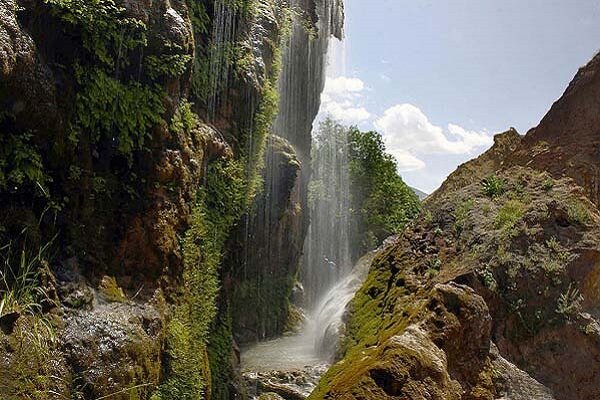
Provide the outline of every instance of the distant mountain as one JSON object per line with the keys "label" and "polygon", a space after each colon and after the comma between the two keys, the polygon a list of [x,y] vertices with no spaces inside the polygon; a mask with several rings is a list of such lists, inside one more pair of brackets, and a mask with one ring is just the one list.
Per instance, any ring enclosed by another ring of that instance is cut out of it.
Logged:
{"label": "distant mountain", "polygon": [[413,187],[410,187],[413,191],[418,197],[421,200],[423,200],[430,195],[420,190]]}

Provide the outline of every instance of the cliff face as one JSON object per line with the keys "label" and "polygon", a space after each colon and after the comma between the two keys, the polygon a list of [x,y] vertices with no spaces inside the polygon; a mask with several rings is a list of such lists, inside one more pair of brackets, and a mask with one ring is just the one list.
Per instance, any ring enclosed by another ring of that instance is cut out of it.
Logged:
{"label": "cliff face", "polygon": [[239,341],[246,342],[269,338],[282,333],[288,324],[291,294],[297,275],[309,221],[308,198],[308,185],[311,174],[311,134],[314,120],[319,110],[321,93],[324,86],[328,44],[332,37],[342,38],[344,17],[342,0],[296,0],[291,2],[291,8],[295,10],[291,23],[290,32],[283,46],[281,75],[278,83],[279,99],[278,113],[272,130],[278,137],[270,141],[267,148],[266,166],[263,173],[264,185],[249,214],[239,225],[234,237],[236,242],[230,246],[233,250],[227,261],[232,270],[224,280],[231,282],[232,294],[235,304],[232,308],[234,332]]}
{"label": "cliff face", "polygon": [[531,130],[526,136],[522,147],[514,156],[516,163],[525,164],[537,169],[548,171],[554,176],[570,176],[581,186],[585,189],[591,200],[598,205],[600,204],[600,184],[598,180],[600,173],[600,116],[597,112],[600,106],[600,53],[585,66],[581,68],[563,95],[553,106],[537,127]]}
{"label": "cliff face", "polygon": [[597,204],[597,143],[600,138],[598,114],[598,55],[577,76],[565,94],[553,107],[538,127],[522,138],[513,129],[496,137],[494,147],[478,158],[460,167],[425,203],[425,211],[407,230],[379,253],[372,265],[369,277],[350,305],[343,359],[333,366],[311,397],[315,399],[500,399],[588,399],[600,396],[598,361],[600,357],[600,325],[598,281],[600,270],[600,214]]}
{"label": "cliff face", "polygon": [[[260,220],[260,200],[252,207],[263,183],[260,178],[265,161],[281,174],[265,179],[265,193],[273,194],[279,254],[266,273],[255,261],[253,273],[267,274],[272,269],[291,282],[300,247],[284,248],[284,241],[302,242],[305,218],[299,210],[302,188],[296,151],[285,141],[273,138],[267,158],[264,154],[279,104],[293,95],[277,88],[290,30],[298,46],[323,46],[332,30],[323,31],[318,40],[295,31],[318,26],[330,2],[303,2],[293,14],[287,2],[272,0],[191,0],[187,1],[103,0],[0,1],[0,244],[3,276],[11,276],[0,288],[0,367],[6,372],[0,380],[0,398],[17,398],[34,392],[37,398],[53,398],[52,392],[71,398],[96,398],[110,395],[115,398],[226,398],[236,392],[231,318],[244,294],[228,289],[247,280],[229,265],[222,267],[222,254],[240,252],[235,241],[228,241],[232,228],[246,220]],[[301,112],[308,123],[296,137],[310,134],[309,124],[317,110],[320,87],[313,92],[293,96],[314,106]],[[268,332],[280,331],[278,323],[285,318],[288,292],[282,293],[277,311],[282,315]],[[242,254],[264,245],[272,238],[241,243]],[[323,65],[326,45],[312,62]],[[15,261],[22,252],[30,269]],[[256,212],[243,219],[248,209]]]}

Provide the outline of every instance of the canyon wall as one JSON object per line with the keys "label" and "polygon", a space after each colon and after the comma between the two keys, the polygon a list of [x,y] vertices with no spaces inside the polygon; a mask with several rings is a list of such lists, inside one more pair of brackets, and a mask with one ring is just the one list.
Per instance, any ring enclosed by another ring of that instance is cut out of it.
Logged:
{"label": "canyon wall", "polygon": [[[221,0],[157,1],[137,0],[1,0],[0,5],[0,129],[0,242],[3,276],[9,276],[0,290],[7,300],[0,307],[1,397],[68,398],[221,399],[244,395],[236,375],[237,356],[232,332],[251,332],[249,340],[280,333],[288,316],[289,283],[275,295],[268,312],[256,306],[248,319],[245,304],[260,304],[259,294],[280,288],[280,282],[293,282],[308,216],[304,213],[310,149],[310,127],[318,109],[328,37],[340,34],[341,6],[337,1]],[[238,290],[274,273],[277,278],[259,283],[259,292]],[[276,248],[267,265],[253,257]],[[298,80],[305,76],[316,83],[308,93]]]}

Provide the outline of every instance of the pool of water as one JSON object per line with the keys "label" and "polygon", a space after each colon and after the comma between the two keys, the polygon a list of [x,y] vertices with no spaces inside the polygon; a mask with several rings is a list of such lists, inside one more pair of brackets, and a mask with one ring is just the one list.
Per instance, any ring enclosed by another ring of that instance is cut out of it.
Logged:
{"label": "pool of water", "polygon": [[327,362],[323,358],[316,354],[314,343],[314,337],[304,334],[292,336],[286,336],[270,341],[258,343],[249,347],[242,349],[241,358],[241,363],[242,371],[253,371],[257,372],[276,371],[293,371],[322,364]]}

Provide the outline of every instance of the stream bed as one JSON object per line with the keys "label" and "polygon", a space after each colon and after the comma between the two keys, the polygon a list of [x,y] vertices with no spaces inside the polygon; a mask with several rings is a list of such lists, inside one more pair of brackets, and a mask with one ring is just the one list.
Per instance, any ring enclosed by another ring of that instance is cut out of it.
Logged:
{"label": "stream bed", "polygon": [[241,356],[241,369],[248,388],[251,399],[257,399],[263,393],[276,393],[286,400],[303,400],[313,391],[322,376],[327,370],[336,351],[338,341],[344,330],[343,317],[348,304],[365,279],[370,265],[376,253],[371,252],[360,259],[351,272],[331,288],[316,306],[299,334],[286,336],[252,345],[242,349]]}
{"label": "stream bed", "polygon": [[243,376],[249,391],[250,399],[257,399],[263,393],[275,393],[287,400],[298,400],[305,399],[314,389],[322,376],[327,370],[329,366],[328,362],[316,353],[312,335],[300,334],[291,336],[286,336],[273,340],[256,344],[242,350],[241,363]]}

